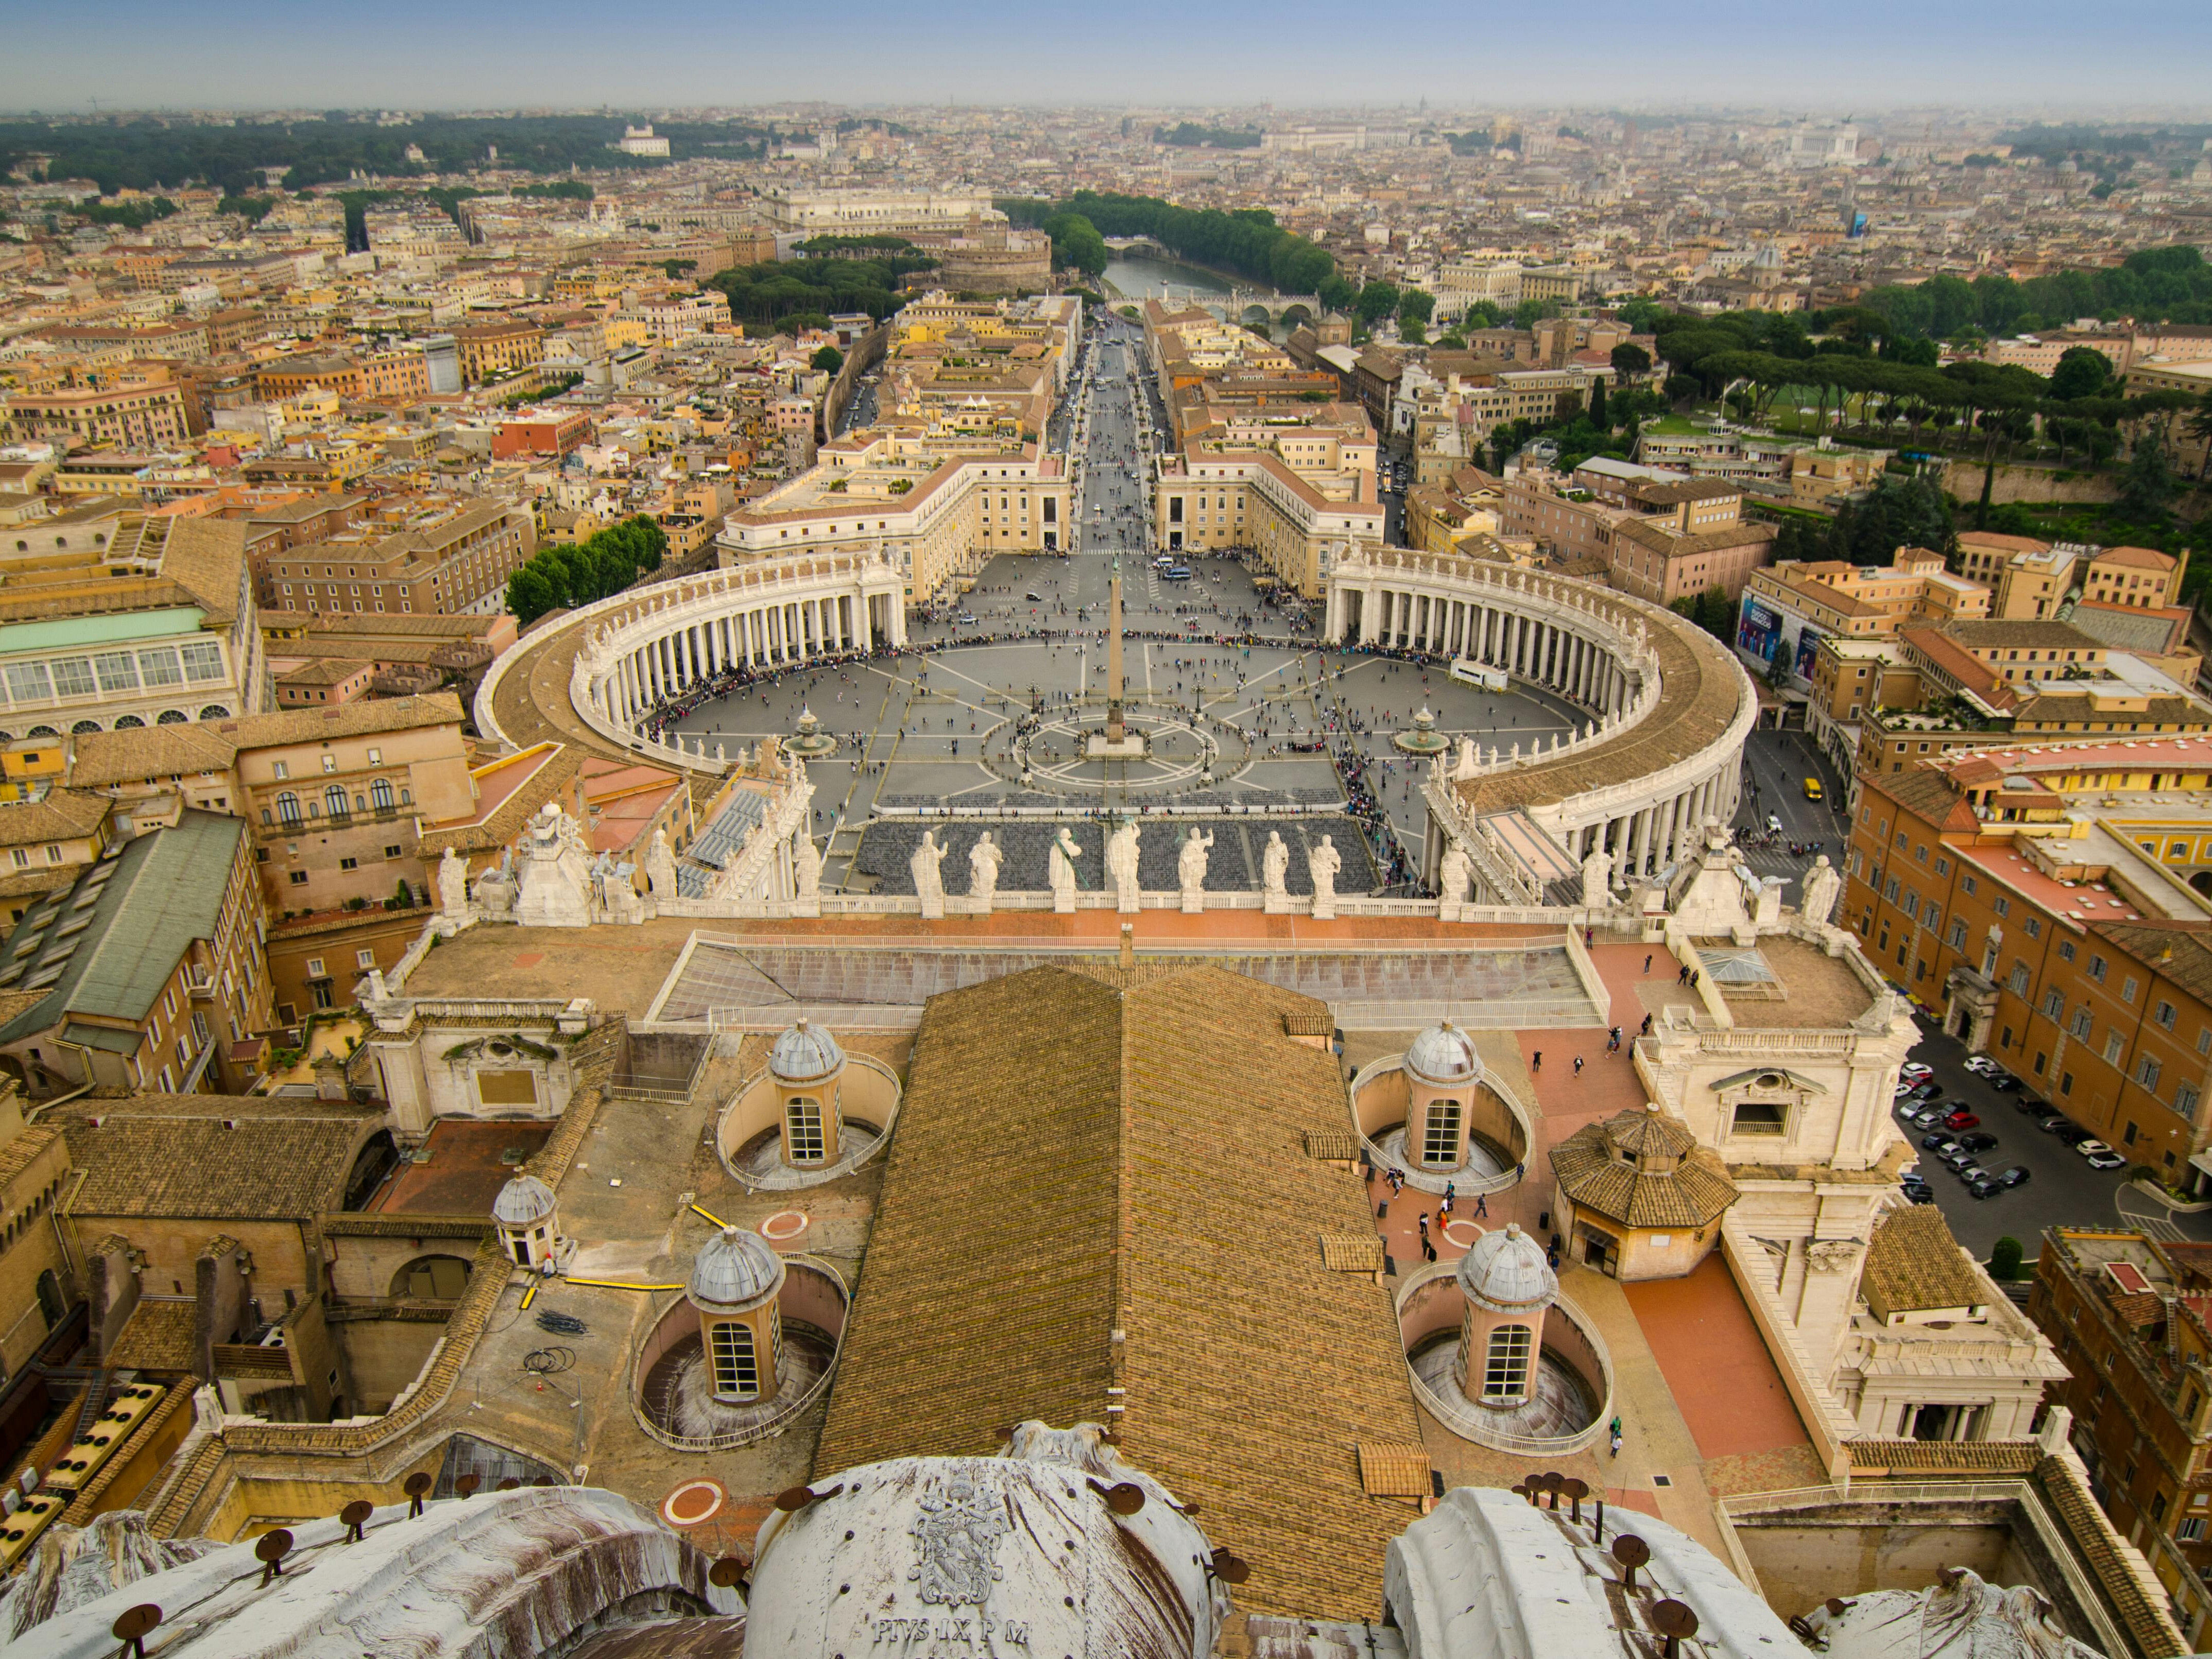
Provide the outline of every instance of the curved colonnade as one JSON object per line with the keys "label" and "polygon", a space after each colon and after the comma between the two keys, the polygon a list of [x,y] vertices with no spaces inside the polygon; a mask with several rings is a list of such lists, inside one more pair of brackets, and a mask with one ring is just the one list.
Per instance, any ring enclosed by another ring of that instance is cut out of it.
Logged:
{"label": "curved colonnade", "polygon": [[[1424,875],[1435,884],[1449,844],[1468,854],[1477,904],[1540,905],[1546,885],[1602,848],[1618,877],[1654,876],[1692,851],[1705,817],[1729,820],[1737,804],[1741,745],[1757,720],[1756,690],[1732,653],[1680,617],[1596,583],[1450,556],[1389,549],[1339,566],[1330,584],[1327,640],[1473,659],[1585,711],[1589,719],[1571,738],[1523,755],[1462,739],[1455,756],[1434,765],[1423,789],[1430,816]],[[486,676],[477,699],[480,730],[521,745],[534,728],[584,726],[611,747],[696,773],[719,774],[736,759],[638,736],[635,724],[670,700],[732,668],[769,672],[905,641],[902,578],[881,556],[820,552],[653,584],[585,607],[506,653]],[[552,667],[566,657],[568,719],[530,720],[522,716],[520,687],[501,688],[518,668],[551,691],[534,662]],[[1531,846],[1528,825],[1554,844]]]}
{"label": "curved colonnade", "polygon": [[1572,739],[1522,755],[1462,742],[1455,761],[1440,762],[1424,787],[1431,819],[1424,874],[1434,884],[1448,842],[1468,854],[1479,902],[1534,903],[1552,871],[1502,820],[1517,813],[1577,864],[1603,849],[1618,876],[1654,876],[1692,851],[1706,816],[1729,821],[1737,806],[1742,744],[1758,720],[1757,691],[1730,652],[1684,618],[1600,584],[1462,557],[1385,549],[1333,573],[1327,639],[1471,659],[1547,691],[1587,712],[1589,720]]}
{"label": "curved colonnade", "polygon": [[[563,617],[556,628],[574,640],[568,697],[574,712],[593,732],[622,750],[650,752],[656,761],[711,773],[724,770],[724,763],[676,743],[653,744],[638,735],[635,724],[672,698],[736,667],[773,673],[830,656],[904,645],[903,580],[896,568],[880,556],[823,552],[722,570],[629,590]],[[501,681],[543,642],[534,635],[504,653],[486,676],[477,697],[479,730],[518,742],[522,733],[506,732],[499,717]]]}

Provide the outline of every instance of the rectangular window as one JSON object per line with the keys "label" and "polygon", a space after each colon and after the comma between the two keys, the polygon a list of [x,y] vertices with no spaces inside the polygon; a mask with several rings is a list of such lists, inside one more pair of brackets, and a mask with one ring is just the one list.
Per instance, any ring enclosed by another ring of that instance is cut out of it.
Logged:
{"label": "rectangular window", "polygon": [[1966,894],[1970,896],[1974,896],[1978,891],[1977,879],[1972,875],[1962,878],[1962,887]]}
{"label": "rectangular window", "polygon": [[2077,1010],[2071,1025],[2072,1035],[2076,1040],[2087,1041],[2092,1031],[2092,1015],[2087,1005]]}
{"label": "rectangular window", "polygon": [[2144,1055],[2140,1059],[2136,1070],[2136,1081],[2147,1091],[2155,1092],[2160,1079],[2162,1069],[2161,1063],[2154,1056]]}
{"label": "rectangular window", "polygon": [[2015,995],[2026,995],[2030,981],[2029,971],[2026,963],[2016,963],[2010,976],[2010,988]]}
{"label": "rectangular window", "polygon": [[2131,1005],[2138,988],[2138,980],[2131,975],[2124,979],[2120,994],[2123,1001]]}
{"label": "rectangular window", "polygon": [[125,693],[136,691],[139,684],[136,667],[131,655],[125,651],[99,654],[93,659],[100,689],[106,693]]}
{"label": "rectangular window", "polygon": [[64,697],[90,696],[96,694],[96,686],[89,659],[82,658],[55,659],[51,665],[57,695]]}
{"label": "rectangular window", "polygon": [[2026,930],[2031,939],[2039,938],[2042,929],[2040,918],[2031,916],[2027,919],[2025,925]]}
{"label": "rectangular window", "polygon": [[2118,1066],[2124,1051],[2124,1040],[2122,1035],[2117,1029],[2109,1030],[2104,1047],[2104,1058],[2108,1064]]}
{"label": "rectangular window", "polygon": [[294,870],[288,872],[288,881],[291,885],[299,886],[307,884],[309,879],[308,872],[303,870]]}
{"label": "rectangular window", "polygon": [[714,1393],[720,1397],[737,1399],[757,1396],[760,1388],[758,1364],[751,1328],[734,1322],[717,1322],[710,1325]]}
{"label": "rectangular window", "polygon": [[222,679],[223,672],[220,647],[210,641],[189,642],[179,648],[186,678],[196,684]]}
{"label": "rectangular window", "polygon": [[2052,988],[2047,991],[2043,1002],[2042,1010],[2045,1017],[2056,1022],[2060,1019],[2063,1012],[2063,996],[2058,989]]}
{"label": "rectangular window", "polygon": [[1963,919],[1954,918],[1949,932],[1948,942],[1953,949],[1963,949],[1966,942],[1966,926]]}
{"label": "rectangular window", "polygon": [[51,679],[45,663],[33,661],[11,664],[5,668],[7,684],[10,699],[17,703],[50,701],[52,694]]}
{"label": "rectangular window", "polygon": [[2192,1115],[2200,1099],[2199,1092],[2195,1085],[2186,1083],[2177,1084],[2174,1099],[2174,1109],[2178,1113],[2186,1115]]}
{"label": "rectangular window", "polygon": [[1450,1168],[1459,1163],[1461,1107],[1455,1101],[1437,1101],[1431,1103],[1425,1116],[1422,1147],[1422,1161],[1425,1165]]}
{"label": "rectangular window", "polygon": [[346,856],[340,859],[340,866],[342,870],[353,870],[358,867],[358,857]]}
{"label": "rectangular window", "polygon": [[1526,1394],[1530,1355],[1531,1327],[1515,1324],[1494,1328],[1488,1341],[1482,1392],[1485,1398],[1511,1399]]}
{"label": "rectangular window", "polygon": [[2092,980],[2100,983],[2106,980],[2107,970],[2107,963],[2102,957],[2093,953],[2089,960],[2087,972]]}
{"label": "rectangular window", "polygon": [[2009,900],[2006,897],[2001,896],[1993,900],[1993,907],[1997,915],[2001,917],[2009,916]]}
{"label": "rectangular window", "polygon": [[2177,1012],[2173,1005],[2162,1000],[2156,1004],[2154,1014],[2154,1021],[2163,1029],[2171,1031],[2174,1027]]}
{"label": "rectangular window", "polygon": [[1781,1103],[1746,1103],[1737,1104],[1733,1115],[1733,1134],[1782,1135],[1787,1132],[1787,1108]]}
{"label": "rectangular window", "polygon": [[2202,1541],[2205,1535],[2206,1527],[2206,1517],[2191,1516],[2183,1517],[2178,1523],[2173,1532],[2177,1541],[2188,1542]]}
{"label": "rectangular window", "polygon": [[2075,961],[2076,947],[2071,940],[2061,940],[2058,948],[2058,953],[2062,960],[2069,963]]}
{"label": "rectangular window", "polygon": [[149,689],[177,685],[182,683],[183,678],[175,649],[171,647],[138,651],[137,663],[143,684]]}
{"label": "rectangular window", "polygon": [[793,1097],[787,1103],[787,1142],[790,1160],[795,1164],[820,1163],[826,1155],[820,1103],[812,1098]]}

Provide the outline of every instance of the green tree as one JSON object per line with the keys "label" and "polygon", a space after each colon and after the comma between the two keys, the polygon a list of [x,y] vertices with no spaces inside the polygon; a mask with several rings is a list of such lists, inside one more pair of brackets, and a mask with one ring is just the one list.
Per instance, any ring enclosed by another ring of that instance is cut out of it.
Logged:
{"label": "green tree", "polygon": [[843,355],[836,347],[825,344],[817,350],[811,360],[811,366],[816,370],[823,371],[834,375],[841,370],[844,361]]}
{"label": "green tree", "polygon": [[2138,436],[2128,465],[2123,476],[2116,505],[2125,516],[2139,520],[2160,520],[2183,489],[2168,457],[2165,422],[2152,422]]}
{"label": "green tree", "polygon": [[507,593],[507,609],[517,617],[519,625],[526,628],[548,612],[560,606],[562,599],[538,559],[535,558],[510,574]]}
{"label": "green tree", "polygon": [[2205,447],[2205,459],[2200,462],[2198,476],[2200,482],[2206,477],[2208,465],[2212,465],[2212,390],[2208,390],[2200,398],[2187,416],[2185,429]]}
{"label": "green tree", "polygon": [[1059,269],[1077,270],[1093,279],[1103,274],[1108,262],[1108,251],[1103,236],[1091,220],[1079,213],[1063,210],[1048,216],[1041,227],[1052,240],[1054,262]]}
{"label": "green tree", "polygon": [[1610,356],[1611,365],[1625,386],[1650,372],[1653,360],[1644,349],[1632,343],[1625,342],[1613,348]]}
{"label": "green tree", "polygon": [[2014,1280],[2020,1277],[2024,1255],[2023,1247],[2019,1240],[2008,1235],[1996,1239],[1992,1245],[1988,1264],[1990,1278],[2002,1282]]}
{"label": "green tree", "polygon": [[1360,321],[1371,328],[1374,324],[1396,309],[1401,294],[1395,285],[1382,281],[1371,281],[1360,291],[1356,302],[1356,311]]}
{"label": "green tree", "polygon": [[1601,432],[1610,432],[1610,424],[1607,414],[1607,385],[1601,378],[1593,382],[1588,416],[1589,423]]}
{"label": "green tree", "polygon": [[1436,304],[1434,296],[1416,288],[1408,288],[1400,293],[1396,311],[1401,327],[1407,325],[1424,326],[1431,319]]}
{"label": "green tree", "polygon": [[2066,349],[2054,367],[2051,378],[2051,394],[2055,398],[2069,401],[2099,395],[2112,378],[2112,364],[2103,353],[2084,345]]}
{"label": "green tree", "polygon": [[1348,312],[1356,306],[1358,295],[1357,288],[1340,274],[1333,272],[1319,286],[1316,295],[1328,311],[1338,313]]}

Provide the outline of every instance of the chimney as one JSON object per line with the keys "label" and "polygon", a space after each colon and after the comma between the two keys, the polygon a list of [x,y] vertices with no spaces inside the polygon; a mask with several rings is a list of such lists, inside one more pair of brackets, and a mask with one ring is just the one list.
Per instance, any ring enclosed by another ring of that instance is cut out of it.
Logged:
{"label": "chimney", "polygon": [[1133,925],[1124,921],[1120,927],[1119,964],[1124,969],[1133,968],[1134,963],[1133,935]]}

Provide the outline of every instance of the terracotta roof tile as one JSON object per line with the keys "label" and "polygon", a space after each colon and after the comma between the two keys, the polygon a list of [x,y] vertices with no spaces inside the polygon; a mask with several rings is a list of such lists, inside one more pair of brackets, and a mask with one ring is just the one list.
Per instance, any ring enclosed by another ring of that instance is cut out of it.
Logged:
{"label": "terracotta roof tile", "polygon": [[1863,1293],[1878,1316],[1889,1313],[1986,1305],[1988,1297],[1979,1276],[1968,1266],[1940,1209],[1933,1206],[1915,1206],[1895,1211],[1876,1226],[1869,1249],[1862,1280]]}

